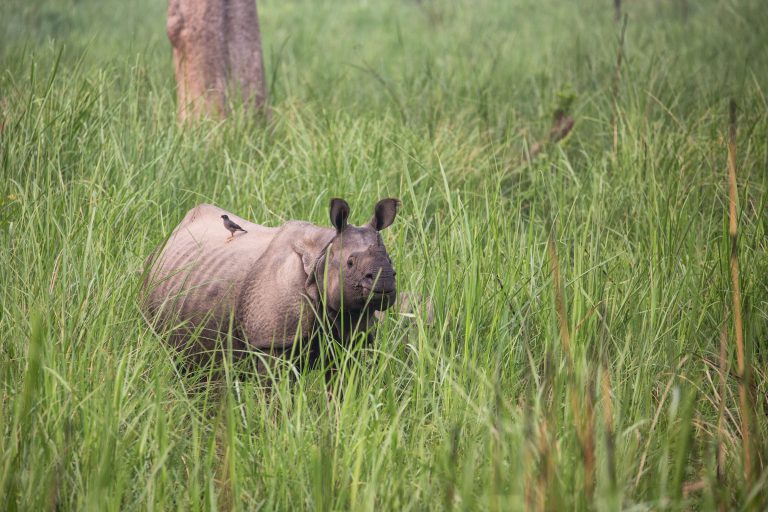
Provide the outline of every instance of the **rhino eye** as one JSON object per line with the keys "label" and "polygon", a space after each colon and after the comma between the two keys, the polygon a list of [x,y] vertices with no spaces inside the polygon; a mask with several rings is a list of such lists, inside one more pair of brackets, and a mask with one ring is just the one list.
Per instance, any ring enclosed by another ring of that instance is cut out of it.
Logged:
{"label": "rhino eye", "polygon": [[354,264],[353,259],[351,256],[347,261],[347,266],[351,268],[353,265]]}

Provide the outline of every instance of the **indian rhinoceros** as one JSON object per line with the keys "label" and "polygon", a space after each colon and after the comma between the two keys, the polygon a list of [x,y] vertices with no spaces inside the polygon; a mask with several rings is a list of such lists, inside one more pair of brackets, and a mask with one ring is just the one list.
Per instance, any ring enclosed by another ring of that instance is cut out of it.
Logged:
{"label": "indian rhinoceros", "polygon": [[[396,274],[379,232],[393,223],[400,201],[389,198],[377,202],[371,221],[360,227],[348,224],[349,206],[343,199],[332,199],[330,205],[331,227],[320,227],[304,221],[290,221],[278,227],[260,226],[210,204],[201,204],[190,210],[173,232],[163,248],[148,258],[145,271],[143,308],[153,324],[172,331],[171,342],[198,361],[218,352],[217,343],[231,339],[233,354],[254,351],[275,356],[306,355],[311,359],[317,356],[319,333],[325,327],[337,341],[346,342],[353,332],[370,331],[375,322],[374,313],[388,309],[396,300]],[[230,241],[221,216],[226,215],[245,230]],[[221,335],[232,332],[231,338]]]}

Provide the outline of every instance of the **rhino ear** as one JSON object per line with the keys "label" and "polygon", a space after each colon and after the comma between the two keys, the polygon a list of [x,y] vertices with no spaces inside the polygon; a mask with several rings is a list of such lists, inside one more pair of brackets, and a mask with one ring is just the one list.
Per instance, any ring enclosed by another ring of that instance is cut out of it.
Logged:
{"label": "rhino ear", "polygon": [[331,222],[335,227],[338,234],[346,227],[349,213],[349,205],[343,199],[333,198],[330,203],[330,218]]}
{"label": "rhino ear", "polygon": [[378,231],[380,231],[390,226],[393,222],[397,214],[397,210],[401,203],[398,199],[393,198],[381,199],[376,205],[373,217],[369,223],[369,225]]}

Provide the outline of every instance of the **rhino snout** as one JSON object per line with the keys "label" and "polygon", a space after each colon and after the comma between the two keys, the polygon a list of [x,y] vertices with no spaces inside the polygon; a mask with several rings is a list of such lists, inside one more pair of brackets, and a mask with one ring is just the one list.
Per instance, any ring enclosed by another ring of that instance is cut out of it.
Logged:
{"label": "rhino snout", "polygon": [[370,269],[364,274],[362,281],[363,287],[377,294],[393,294],[396,290],[396,272],[392,269],[387,269],[381,268],[376,270]]}

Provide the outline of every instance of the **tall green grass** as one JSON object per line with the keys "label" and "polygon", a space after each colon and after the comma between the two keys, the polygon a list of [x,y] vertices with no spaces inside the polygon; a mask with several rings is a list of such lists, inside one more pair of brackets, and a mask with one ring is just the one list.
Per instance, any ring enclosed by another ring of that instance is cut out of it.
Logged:
{"label": "tall green grass", "polygon": [[[768,315],[768,52],[768,10],[762,0],[623,2],[628,21],[618,84],[613,88],[620,30],[610,2],[499,1],[259,2],[273,116],[270,129],[242,114],[185,128],[176,124],[171,56],[164,32],[164,2],[9,1],[0,5],[0,263],[0,508],[12,510],[420,509],[558,510],[765,509],[766,503]],[[280,379],[268,391],[242,367],[207,385],[203,375],[185,374],[139,312],[137,301],[144,259],[194,204],[208,201],[268,226],[299,218],[327,225],[327,202],[334,196],[348,199],[355,224],[368,220],[376,198],[399,196],[404,205],[394,226],[382,233],[398,271],[399,288],[431,298],[435,316],[387,314],[372,348],[355,352],[328,401],[321,371]],[[737,100],[738,256],[748,383],[737,376],[728,225],[727,136],[729,98]],[[570,136],[528,161],[529,148],[546,137],[554,110],[567,103],[576,125]],[[744,477],[739,384],[747,386],[752,463],[750,479]]]}

